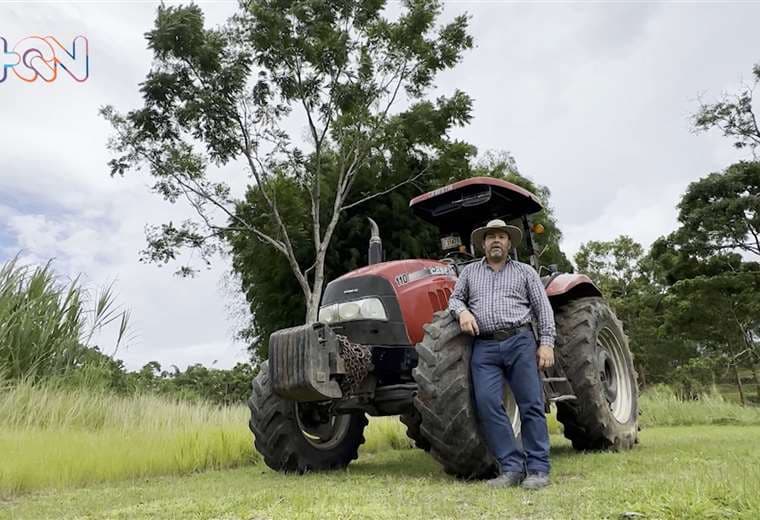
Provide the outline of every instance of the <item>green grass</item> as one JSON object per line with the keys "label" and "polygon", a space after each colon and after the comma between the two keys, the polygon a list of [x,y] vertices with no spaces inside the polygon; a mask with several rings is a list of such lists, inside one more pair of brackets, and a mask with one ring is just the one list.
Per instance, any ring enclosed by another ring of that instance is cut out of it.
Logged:
{"label": "green grass", "polygon": [[245,407],[221,408],[202,403],[176,402],[150,395],[118,396],[109,393],[83,390],[75,391],[49,386],[35,386],[23,384],[0,394],[0,496],[10,496],[38,489],[88,485],[97,482],[169,474],[184,474],[200,470],[224,468],[257,462],[259,457],[251,448],[251,437],[245,426],[249,414]]}
{"label": "green grass", "polygon": [[231,408],[218,407],[210,404],[176,400],[151,394],[118,395],[111,392],[85,389],[71,389],[54,385],[40,385],[20,384],[0,393],[0,428],[14,428],[67,429],[97,431],[106,428],[121,430],[151,431],[219,424],[224,425],[246,425],[248,409],[243,406]]}
{"label": "green grass", "polygon": [[[41,489],[85,486],[93,483],[161,475],[180,475],[204,470],[227,468],[260,463],[260,455],[252,449],[252,436],[247,427],[249,412],[246,406],[218,407],[210,404],[172,400],[154,395],[119,396],[108,392],[82,389],[76,391],[54,385],[19,384],[0,393],[0,499]],[[373,418],[364,434],[368,441],[360,448],[363,454],[392,449],[412,448],[403,428],[397,418]]]}
{"label": "green grass", "polygon": [[[208,404],[177,401],[151,395],[118,396],[105,391],[73,390],[53,385],[20,384],[0,393],[0,498],[46,489],[62,489],[104,482],[164,475],[183,475],[200,471],[261,464],[260,457],[252,448],[252,438],[247,428],[248,410],[243,406],[222,408]],[[682,425],[715,424],[760,425],[760,409],[740,407],[715,395],[692,402],[678,402],[667,388],[658,388],[645,394],[641,401],[642,412],[641,420],[643,427]],[[363,457],[391,450],[411,449],[404,427],[395,417],[372,418],[365,433],[366,441],[359,452]],[[550,432],[555,435],[561,434],[561,426],[551,414],[548,419]]]}
{"label": "green grass", "polygon": [[376,453],[388,449],[413,449],[413,442],[405,435],[405,427],[396,417],[373,417],[369,419],[369,423],[364,432],[365,439],[365,443],[360,447],[361,453]]}
{"label": "green grass", "polygon": [[[737,386],[733,383],[724,383],[716,385],[720,394],[727,400],[738,404],[741,401]],[[745,400],[748,404],[759,406],[760,404],[760,397],[758,397],[757,388],[753,381],[745,381],[745,384],[743,388],[744,392]]]}
{"label": "green grass", "polygon": [[46,492],[17,497],[0,505],[0,518],[223,518],[227,519],[388,518],[618,518],[625,512],[639,513],[648,518],[760,518],[760,452],[757,448],[760,427],[718,426],[653,428],[642,432],[641,444],[628,453],[576,454],[561,437],[552,436],[553,485],[545,490],[532,493],[516,489],[492,490],[479,482],[461,482],[446,476],[430,456],[419,450],[390,450],[363,454],[346,471],[300,476],[278,474],[261,465],[251,465],[231,470],[204,472],[185,477],[162,477],[101,484],[82,489]]}
{"label": "green grass", "polygon": [[751,406],[743,407],[732,401],[725,398],[717,391],[701,396],[699,400],[693,401],[679,401],[668,387],[661,386],[649,389],[640,398],[641,422],[642,427],[663,426],[683,426],[716,424],[760,425],[760,408]]}

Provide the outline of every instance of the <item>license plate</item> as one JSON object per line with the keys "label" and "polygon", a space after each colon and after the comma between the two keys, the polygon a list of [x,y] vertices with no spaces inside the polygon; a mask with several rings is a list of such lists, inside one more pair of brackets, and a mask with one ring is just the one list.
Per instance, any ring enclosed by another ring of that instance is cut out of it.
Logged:
{"label": "license plate", "polygon": [[460,237],[456,236],[447,236],[441,238],[441,246],[443,250],[453,249],[461,245],[461,241]]}

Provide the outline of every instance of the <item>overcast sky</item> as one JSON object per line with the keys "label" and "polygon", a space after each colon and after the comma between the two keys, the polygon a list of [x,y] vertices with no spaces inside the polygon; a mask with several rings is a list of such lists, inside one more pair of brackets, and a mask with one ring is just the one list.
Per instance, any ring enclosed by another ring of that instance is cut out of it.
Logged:
{"label": "overcast sky", "polygon": [[[506,150],[513,154],[522,173],[552,189],[552,203],[565,237],[562,246],[571,258],[584,241],[610,239],[625,233],[645,245],[676,227],[676,204],[688,183],[744,157],[718,134],[692,134],[689,119],[696,109],[699,94],[711,100],[724,91],[735,91],[760,59],[760,3],[531,3],[459,1],[447,4],[446,16],[468,11],[476,45],[456,69],[439,77],[438,95],[462,89],[475,99],[473,122],[455,134],[484,150]],[[78,84],[63,73],[54,83],[25,83],[10,75],[0,88],[0,262],[21,253],[24,262],[41,262],[54,257],[56,270],[67,278],[82,272],[89,288],[115,282],[119,300],[131,309],[134,338],[118,355],[132,370],[151,360],[182,367],[197,362],[225,367],[245,358],[241,345],[231,339],[238,322],[228,316],[241,302],[224,284],[230,261],[223,259],[193,280],[173,277],[174,266],[160,267],[138,263],[138,251],[144,247],[144,226],[183,218],[186,212],[149,193],[145,176],[111,180],[107,172],[109,127],[97,114],[99,106],[110,104],[123,112],[140,105],[138,83],[145,78],[151,58],[142,35],[152,27],[157,2],[69,2],[36,4],[0,1],[0,33],[10,48],[29,35],[52,35],[67,45],[80,33],[89,39],[90,78]],[[220,24],[236,9],[233,2],[200,2],[210,26]],[[108,351],[109,338],[100,340]]]}

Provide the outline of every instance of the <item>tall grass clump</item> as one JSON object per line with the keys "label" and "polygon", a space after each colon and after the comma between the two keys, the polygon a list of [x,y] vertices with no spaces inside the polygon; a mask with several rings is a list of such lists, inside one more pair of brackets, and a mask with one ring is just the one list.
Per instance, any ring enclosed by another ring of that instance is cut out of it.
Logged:
{"label": "tall grass clump", "polygon": [[82,366],[89,353],[87,346],[95,331],[118,319],[120,325],[115,349],[124,337],[128,327],[128,313],[117,308],[110,288],[102,291],[90,303],[77,278],[67,284],[62,283],[52,271],[51,262],[37,267],[19,265],[17,258],[4,264],[0,270],[0,381],[37,380],[63,376],[69,372]]}
{"label": "tall grass clump", "polygon": [[405,435],[406,427],[397,416],[391,417],[369,417],[369,423],[364,432],[365,442],[361,447],[361,453],[375,453],[391,449],[409,449],[413,448],[413,442]]}
{"label": "tall grass clump", "polygon": [[715,389],[708,393],[702,394],[695,400],[680,400],[669,386],[663,385],[658,385],[643,392],[640,399],[641,419],[642,426],[679,426],[732,424],[739,425],[760,425],[760,408],[742,406],[736,403],[725,400],[721,394]]}
{"label": "tall grass clump", "polygon": [[3,455],[0,467],[0,495],[8,496],[39,489],[87,485],[96,482],[170,474],[184,474],[200,470],[226,468],[258,461],[258,456],[252,450],[251,436],[246,427],[248,412],[244,406],[220,407],[203,402],[182,402],[154,395],[121,396],[108,391],[81,388],[74,390],[60,385],[39,383],[21,383],[0,392],[0,451]]}

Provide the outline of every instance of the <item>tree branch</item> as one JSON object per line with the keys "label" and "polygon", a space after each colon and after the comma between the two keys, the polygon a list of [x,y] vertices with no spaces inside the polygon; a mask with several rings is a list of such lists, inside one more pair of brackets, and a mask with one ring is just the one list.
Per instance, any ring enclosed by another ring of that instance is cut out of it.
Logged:
{"label": "tree branch", "polygon": [[[235,118],[240,128],[244,141],[243,153],[260,190],[265,200],[272,211],[276,222],[283,235],[285,249],[284,253],[299,284],[307,300],[311,297],[311,288],[298,263],[289,236],[287,229],[282,219],[277,206],[265,188],[260,173],[256,167],[252,153],[252,148],[247,128],[243,124],[239,114],[235,113]],[[256,157],[260,165],[260,160]]]}
{"label": "tree branch", "polygon": [[413,177],[407,179],[391,187],[380,192],[375,193],[371,195],[366,196],[356,201],[349,204],[343,205],[340,209],[340,211],[344,211],[348,209],[352,208],[365,202],[380,196],[387,194],[404,185],[412,182],[423,176],[427,171],[429,167],[425,167],[421,172],[417,174]]}

